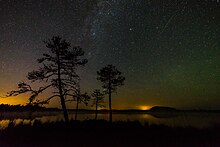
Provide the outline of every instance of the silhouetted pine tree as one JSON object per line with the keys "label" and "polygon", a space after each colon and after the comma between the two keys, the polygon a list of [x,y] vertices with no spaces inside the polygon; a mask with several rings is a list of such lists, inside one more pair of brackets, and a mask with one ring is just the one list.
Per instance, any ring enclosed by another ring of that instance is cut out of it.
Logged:
{"label": "silhouetted pine tree", "polygon": [[74,99],[72,100],[76,101],[75,110],[75,120],[77,120],[78,112],[79,108],[79,104],[82,103],[86,105],[87,106],[89,102],[90,98],[90,96],[85,92],[86,93],[81,93],[80,86],[81,85],[77,84],[77,90],[74,96],[73,97]]}
{"label": "silhouetted pine tree", "polygon": [[[31,92],[31,96],[29,99],[30,103],[44,104],[49,102],[49,100],[55,97],[59,97],[60,101],[63,111],[65,122],[69,122],[69,120],[65,102],[65,97],[71,96],[75,96],[76,90],[77,92],[76,84],[79,80],[79,77],[76,72],[77,67],[83,66],[87,63],[87,59],[80,59],[84,54],[83,50],[79,47],[71,47],[70,43],[64,40],[59,37],[52,37],[52,39],[45,41],[46,47],[51,52],[48,54],[43,54],[43,57],[37,60],[42,66],[37,70],[28,73],[27,78],[32,82],[38,81],[42,81],[49,84],[43,87],[40,87],[39,90],[33,90],[30,85],[23,82],[19,83],[18,86],[19,90],[9,92],[7,96],[15,96],[22,93]],[[53,93],[50,97],[43,101],[37,100],[38,94],[51,87],[54,89]]]}
{"label": "silhouetted pine tree", "polygon": [[104,67],[98,71],[97,72],[98,78],[96,79],[100,81],[104,84],[102,86],[105,90],[106,88],[106,92],[109,96],[109,121],[112,122],[112,113],[111,102],[111,98],[112,92],[114,92],[116,91],[118,86],[120,86],[124,85],[124,83],[125,77],[122,76],[120,71],[117,70],[115,66],[111,65],[106,65],[108,66]]}
{"label": "silhouetted pine tree", "polygon": [[103,98],[104,100],[104,94],[99,91],[101,90],[95,89],[92,94],[91,96],[93,97],[93,102],[92,106],[95,106],[95,120],[97,120],[97,113],[98,107],[103,107],[105,106],[101,103],[105,103],[104,102]]}

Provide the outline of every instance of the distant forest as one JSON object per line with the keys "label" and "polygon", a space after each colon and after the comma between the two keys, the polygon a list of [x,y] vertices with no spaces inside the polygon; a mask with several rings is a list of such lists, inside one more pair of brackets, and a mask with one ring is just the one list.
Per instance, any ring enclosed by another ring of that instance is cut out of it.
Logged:
{"label": "distant forest", "polygon": [[19,105],[21,104],[17,105],[1,104],[0,107],[0,112],[7,112],[14,111],[18,112],[29,111],[45,111],[43,110],[48,111],[52,111],[59,110],[61,109],[55,108],[48,108],[40,106],[32,105],[27,105],[23,106],[25,105]]}

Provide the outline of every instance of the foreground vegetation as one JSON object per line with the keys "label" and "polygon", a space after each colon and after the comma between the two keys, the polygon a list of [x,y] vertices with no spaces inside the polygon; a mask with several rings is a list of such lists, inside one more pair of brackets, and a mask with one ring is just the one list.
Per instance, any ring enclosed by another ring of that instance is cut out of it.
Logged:
{"label": "foreground vegetation", "polygon": [[179,146],[177,147],[186,146],[219,146],[220,134],[219,135],[220,128],[220,124],[207,129],[183,128],[172,128],[167,126],[161,125],[149,125],[147,122],[145,125],[141,125],[138,121],[134,121],[122,122],[122,121],[110,123],[110,122],[103,120],[89,120],[85,121],[71,121],[67,127],[66,123],[62,122],[47,123],[43,124],[37,121],[32,125],[22,125],[14,126],[13,123],[10,123],[8,128],[0,131],[0,146]]}

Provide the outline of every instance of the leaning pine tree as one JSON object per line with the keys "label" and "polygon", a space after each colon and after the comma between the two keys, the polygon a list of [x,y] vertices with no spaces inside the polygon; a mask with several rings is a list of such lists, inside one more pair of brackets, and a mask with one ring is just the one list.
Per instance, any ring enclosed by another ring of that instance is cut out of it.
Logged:
{"label": "leaning pine tree", "polygon": [[112,105],[111,98],[112,92],[114,92],[116,91],[118,86],[120,86],[124,85],[124,83],[125,77],[122,76],[120,71],[117,70],[115,66],[111,65],[107,65],[107,66],[102,68],[102,69],[99,70],[101,71],[97,71],[98,76],[97,80],[101,81],[103,84],[102,86],[105,90],[106,88],[106,94],[108,94],[109,98],[109,121],[112,122]]}
{"label": "leaning pine tree", "polygon": [[[48,103],[52,98],[59,97],[63,112],[65,121],[68,123],[69,121],[68,115],[65,102],[65,98],[69,96],[75,96],[77,91],[76,84],[79,80],[79,76],[77,75],[76,70],[78,66],[83,66],[87,63],[87,59],[80,59],[84,54],[83,50],[79,47],[71,47],[70,43],[65,40],[63,40],[59,37],[52,37],[52,39],[45,41],[46,47],[51,52],[48,54],[43,54],[43,57],[37,60],[42,66],[37,70],[28,73],[27,78],[32,82],[39,81],[43,81],[46,83],[44,87],[40,87],[39,90],[33,90],[30,85],[23,82],[18,84],[19,90],[9,92],[7,96],[15,96],[22,93],[31,92],[31,96],[29,99],[30,103],[34,103],[41,104]],[[50,96],[46,99],[42,101],[37,100],[37,96],[48,88],[53,88],[54,90]]]}

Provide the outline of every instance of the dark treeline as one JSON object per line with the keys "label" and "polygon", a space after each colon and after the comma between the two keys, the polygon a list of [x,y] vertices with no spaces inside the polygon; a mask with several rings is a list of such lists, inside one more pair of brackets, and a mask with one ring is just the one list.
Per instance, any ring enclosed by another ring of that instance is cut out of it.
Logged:
{"label": "dark treeline", "polygon": [[35,106],[31,105],[19,105],[21,104],[17,105],[1,104],[0,107],[0,112],[17,112],[32,111],[59,111],[59,109],[57,108],[48,108],[41,106],[33,105]]}

